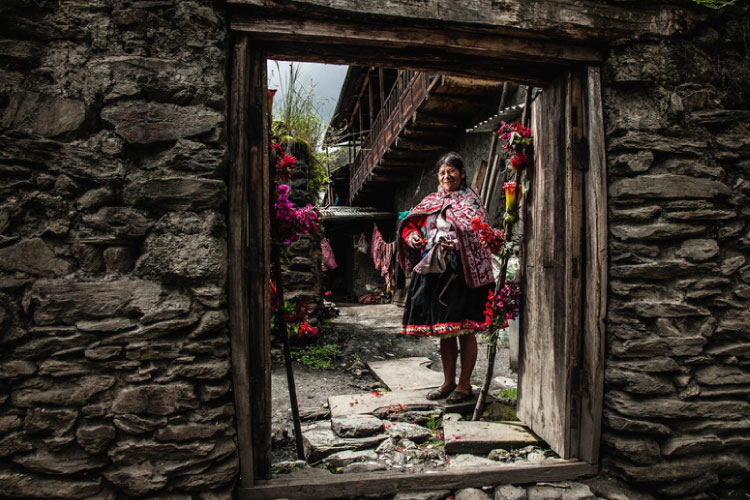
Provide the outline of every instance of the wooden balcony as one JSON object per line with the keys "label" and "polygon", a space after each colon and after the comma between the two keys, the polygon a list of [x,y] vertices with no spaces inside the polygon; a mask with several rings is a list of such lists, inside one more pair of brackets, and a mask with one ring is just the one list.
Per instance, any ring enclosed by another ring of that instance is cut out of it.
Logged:
{"label": "wooden balcony", "polygon": [[502,82],[436,75],[420,72],[400,71],[397,80],[374,121],[370,133],[365,139],[353,162],[350,177],[350,203],[355,204],[367,203],[392,194],[394,184],[408,182],[415,171],[427,161],[434,161],[438,155],[448,150],[450,145],[472,120],[496,112]]}

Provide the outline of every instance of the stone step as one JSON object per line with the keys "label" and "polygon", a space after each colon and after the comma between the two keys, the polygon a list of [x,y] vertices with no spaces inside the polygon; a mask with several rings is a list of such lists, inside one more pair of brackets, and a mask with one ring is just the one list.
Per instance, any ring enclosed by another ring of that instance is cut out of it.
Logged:
{"label": "stone step", "polygon": [[369,448],[374,448],[382,441],[388,438],[388,434],[382,433],[372,436],[357,438],[341,438],[332,430],[330,422],[325,421],[316,423],[302,427],[302,437],[305,457],[309,463],[314,463],[332,454],[347,450],[361,450]]}
{"label": "stone step", "polygon": [[447,453],[469,453],[484,454],[499,448],[508,450],[521,448],[531,445],[539,446],[544,443],[523,424],[518,422],[500,422],[462,421],[450,421],[444,423],[445,449]]}
{"label": "stone step", "polygon": [[432,362],[429,358],[423,357],[409,357],[406,358],[378,361],[371,361],[367,363],[368,367],[379,380],[391,391],[425,389],[439,387],[443,381],[443,374],[427,368]]}
{"label": "stone step", "polygon": [[377,409],[386,408],[396,411],[423,410],[434,408],[443,408],[446,412],[460,413],[473,409],[476,403],[476,396],[478,392],[475,387],[473,397],[467,401],[459,404],[449,405],[443,400],[429,400],[425,397],[428,391],[424,389],[416,390],[399,390],[387,392],[367,392],[351,395],[329,396],[329,406],[332,418],[348,415],[359,414],[373,414]]}

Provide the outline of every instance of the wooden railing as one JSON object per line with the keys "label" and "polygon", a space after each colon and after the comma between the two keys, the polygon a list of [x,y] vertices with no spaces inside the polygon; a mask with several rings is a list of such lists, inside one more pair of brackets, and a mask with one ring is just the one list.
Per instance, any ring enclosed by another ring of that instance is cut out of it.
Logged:
{"label": "wooden railing", "polygon": [[370,133],[364,141],[354,160],[350,177],[350,202],[354,200],[378,162],[399,135],[416,110],[428,95],[431,83],[436,80],[436,75],[430,75],[426,73],[403,70],[399,72],[395,83],[373,123]]}

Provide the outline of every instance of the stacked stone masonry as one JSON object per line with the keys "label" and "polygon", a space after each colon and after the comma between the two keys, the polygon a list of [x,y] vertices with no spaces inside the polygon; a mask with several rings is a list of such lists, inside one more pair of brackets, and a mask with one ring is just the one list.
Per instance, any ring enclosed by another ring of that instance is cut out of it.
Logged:
{"label": "stacked stone masonry", "polygon": [[227,29],[221,12],[212,1],[133,1],[108,0],[52,2],[16,0],[0,5],[0,117],[0,457],[0,496],[39,498],[230,498],[238,474],[225,287],[227,270],[226,187]]}
{"label": "stacked stone masonry", "polygon": [[[219,3],[206,0],[93,0],[89,1],[9,0],[0,5],[0,380],[0,482],[5,496],[43,498],[230,498],[238,473],[226,303],[227,25]],[[750,186],[750,24],[747,6],[740,5],[714,13],[691,6],[680,30],[610,41],[602,69],[608,177],[609,269],[605,388],[601,467],[662,497],[709,499],[707,492],[747,485],[750,469],[750,234],[748,226]]]}
{"label": "stacked stone masonry", "polygon": [[664,40],[618,42],[612,45],[603,72],[609,199],[609,292],[602,450],[604,468],[654,491],[661,498],[707,498],[705,493],[747,484],[750,471],[750,234],[747,227],[750,214],[750,97],[747,87],[750,58],[747,48],[750,24],[746,9],[697,25],[687,36]]}

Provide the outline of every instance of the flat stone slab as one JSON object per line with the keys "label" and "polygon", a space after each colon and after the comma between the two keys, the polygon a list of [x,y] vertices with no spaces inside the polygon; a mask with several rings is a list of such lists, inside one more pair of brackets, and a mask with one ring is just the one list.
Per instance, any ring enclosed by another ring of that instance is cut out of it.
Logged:
{"label": "flat stone slab", "polygon": [[478,391],[474,389],[474,397],[464,403],[449,405],[444,400],[430,400],[426,399],[427,390],[399,390],[387,392],[366,392],[350,395],[331,396],[328,400],[332,418],[357,414],[372,414],[380,408],[387,408],[394,411],[425,410],[432,408],[442,408],[450,412],[458,413],[468,410],[473,409],[476,403],[476,395]]}
{"label": "flat stone slab", "polygon": [[384,428],[384,421],[372,415],[359,414],[340,417],[336,417],[331,420],[331,428],[337,435],[343,438],[353,438],[370,436],[382,432]]}
{"label": "flat stone slab", "polygon": [[347,450],[360,450],[368,448],[374,448],[382,441],[388,438],[388,434],[382,433],[374,436],[358,438],[342,438],[335,434],[331,427],[330,422],[321,422],[302,427],[302,436],[305,458],[310,462],[316,462],[334,453]]}
{"label": "flat stone slab", "polygon": [[499,448],[508,450],[521,448],[531,445],[539,445],[543,443],[538,437],[531,433],[525,425],[518,422],[493,422],[471,421],[450,421],[444,423],[445,449],[447,453],[469,453],[484,454]]}
{"label": "flat stone slab", "polygon": [[426,389],[439,387],[443,381],[443,373],[428,369],[428,367],[433,361],[425,357],[411,357],[389,360],[368,362],[367,365],[376,377],[391,391],[406,390]]}

